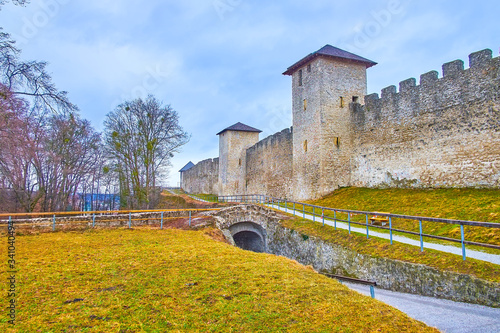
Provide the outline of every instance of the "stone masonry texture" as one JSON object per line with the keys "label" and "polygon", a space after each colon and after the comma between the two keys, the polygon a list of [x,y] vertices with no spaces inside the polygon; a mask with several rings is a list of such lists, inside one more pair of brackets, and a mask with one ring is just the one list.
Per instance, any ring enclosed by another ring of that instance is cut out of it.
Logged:
{"label": "stone masonry texture", "polygon": [[[206,192],[222,195],[247,194],[265,194],[301,200],[317,198],[344,186],[425,188],[452,187],[500,188],[500,57],[493,58],[491,50],[486,49],[469,55],[469,68],[465,69],[464,61],[458,60],[443,64],[441,78],[436,70],[422,74],[417,85],[417,79],[410,78],[399,83],[399,88],[392,86],[383,89],[380,97],[376,94],[366,95],[366,67],[362,64],[343,59],[316,57],[292,73],[292,103],[293,127],[259,141],[257,133],[227,131],[220,136],[219,159],[212,160],[210,168],[204,160],[184,173],[181,186],[189,192]],[[218,177],[212,176],[216,161],[220,164]]]}

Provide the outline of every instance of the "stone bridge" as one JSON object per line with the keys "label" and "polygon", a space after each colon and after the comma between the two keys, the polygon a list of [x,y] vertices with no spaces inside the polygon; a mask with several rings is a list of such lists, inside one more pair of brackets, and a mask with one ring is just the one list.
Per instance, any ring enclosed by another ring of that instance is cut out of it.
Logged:
{"label": "stone bridge", "polygon": [[500,301],[500,283],[487,281],[468,275],[446,271],[442,271],[420,264],[416,264],[359,253],[355,250],[322,240],[316,237],[303,235],[299,232],[284,227],[279,221],[290,217],[269,208],[250,204],[242,204],[207,213],[214,217],[216,225],[223,233],[228,241],[242,249],[279,255],[295,260],[305,265],[312,265],[317,271],[349,276],[371,281],[376,281],[379,287],[386,289],[448,299],[456,301],[467,302],[499,307]]}
{"label": "stone bridge", "polygon": [[223,233],[228,241],[232,244],[246,250],[250,250],[256,252],[269,252],[269,238],[270,232],[274,231],[279,224],[279,220],[283,219],[287,217],[271,209],[256,205],[239,205],[223,209],[212,214],[216,221],[216,225]]}

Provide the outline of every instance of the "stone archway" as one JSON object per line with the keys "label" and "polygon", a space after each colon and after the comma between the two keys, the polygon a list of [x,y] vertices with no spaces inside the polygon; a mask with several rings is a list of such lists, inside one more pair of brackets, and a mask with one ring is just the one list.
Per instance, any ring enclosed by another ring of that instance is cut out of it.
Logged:
{"label": "stone archway", "polygon": [[263,227],[258,224],[253,222],[246,221],[244,222],[239,222],[234,224],[229,227],[229,231],[234,241],[235,245],[245,250],[256,252],[266,252],[267,248],[266,235],[266,231]]}

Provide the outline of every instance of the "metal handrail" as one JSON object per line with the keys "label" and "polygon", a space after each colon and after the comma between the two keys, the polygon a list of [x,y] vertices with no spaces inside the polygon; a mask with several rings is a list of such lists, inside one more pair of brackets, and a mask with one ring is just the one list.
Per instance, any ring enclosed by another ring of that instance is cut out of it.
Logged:
{"label": "metal handrail", "polygon": [[[393,244],[393,232],[398,232],[420,236],[420,245],[422,253],[424,248],[423,238],[425,237],[459,243],[462,245],[462,251],[463,259],[466,259],[465,245],[471,245],[495,249],[500,249],[499,245],[475,242],[465,240],[464,230],[464,226],[470,226],[490,228],[500,228],[500,223],[485,222],[464,220],[458,220],[450,219],[387,213],[357,210],[340,209],[310,204],[266,195],[256,194],[250,194],[246,195],[219,196],[219,201],[234,200],[229,202],[246,202],[250,201],[254,203],[267,204],[271,206],[285,204],[285,210],[292,209],[287,205],[292,203],[294,216],[297,211],[296,206],[303,206],[300,211],[305,219],[306,211],[306,207],[312,208],[313,212],[307,211],[307,215],[312,215],[314,222],[316,217],[321,217],[323,224],[325,220],[334,221],[336,227],[336,222],[343,222],[348,224],[350,234],[351,230],[351,224],[357,225],[366,226],[366,235],[369,239],[369,227],[388,230],[390,234],[390,243]],[[460,225],[461,233],[461,239],[452,238],[428,234],[424,234],[422,230],[422,221]],[[406,230],[396,229],[392,227],[392,219],[395,218],[414,220],[419,222],[420,232],[415,232]],[[389,227],[379,226],[368,224],[369,215],[388,217]],[[353,215],[365,215],[366,219],[365,223],[350,220]],[[349,215],[347,220],[337,218],[337,213],[345,213]],[[333,217],[324,214],[326,210],[334,213]],[[320,209],[321,215],[315,212],[316,209]]]}

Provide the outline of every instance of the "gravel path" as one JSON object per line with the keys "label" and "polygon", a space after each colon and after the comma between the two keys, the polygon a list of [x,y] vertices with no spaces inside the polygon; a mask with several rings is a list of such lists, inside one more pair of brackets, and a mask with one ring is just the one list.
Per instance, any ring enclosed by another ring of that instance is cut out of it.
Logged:
{"label": "gravel path", "polygon": [[[472,250],[466,249],[466,258],[472,258],[500,265],[500,255],[493,254]],[[450,253],[462,256],[462,248],[448,245],[443,245],[424,241],[424,250],[427,248]],[[420,247],[420,241],[412,239],[399,235],[393,235],[393,241],[399,242]],[[370,229],[369,234],[370,237],[374,236],[379,238],[390,239],[390,235],[389,234],[376,231]],[[351,225],[351,232],[362,233],[360,234],[366,235],[366,228]],[[337,222],[337,228],[348,230],[348,224],[343,222]],[[334,222],[325,219],[325,224],[332,226],[334,226]],[[313,220],[313,216],[306,213],[305,218],[309,220]],[[273,206],[275,208],[285,212],[285,208]],[[321,217],[315,217],[316,222],[321,222]],[[302,212],[297,212],[297,216],[303,216]],[[292,209],[286,209],[286,212],[291,213]]]}
{"label": "gravel path", "polygon": [[[375,288],[375,299],[379,300],[400,310],[415,319],[421,321],[430,326],[438,328],[440,331],[448,333],[489,333],[500,332],[500,309],[477,305],[473,304],[463,303],[423,296],[402,293]],[[370,295],[369,286],[343,282],[344,285],[365,295]]]}

